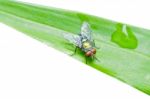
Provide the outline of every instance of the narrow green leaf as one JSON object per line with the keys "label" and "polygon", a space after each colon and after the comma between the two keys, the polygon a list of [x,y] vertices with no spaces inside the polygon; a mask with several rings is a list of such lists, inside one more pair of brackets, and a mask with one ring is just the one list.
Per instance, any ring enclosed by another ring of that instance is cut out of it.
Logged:
{"label": "narrow green leaf", "polygon": [[[63,36],[64,33],[73,34],[77,34],[80,32],[80,28],[83,21],[87,21],[91,25],[93,36],[94,36],[96,45],[100,47],[100,48],[97,52],[96,56],[100,59],[100,62],[96,61],[89,60],[88,65],[95,68],[116,78],[121,80],[126,83],[150,95],[150,38],[150,30],[143,29],[128,25],[124,29],[124,25],[119,23],[108,20],[94,16],[89,15],[82,13],[53,8],[44,7],[12,1],[6,0],[8,1],[0,1],[0,22],[4,23],[28,35],[49,45],[65,53],[69,54],[74,51],[74,46],[67,43]],[[85,63],[84,55],[79,50],[78,53],[73,57]]]}

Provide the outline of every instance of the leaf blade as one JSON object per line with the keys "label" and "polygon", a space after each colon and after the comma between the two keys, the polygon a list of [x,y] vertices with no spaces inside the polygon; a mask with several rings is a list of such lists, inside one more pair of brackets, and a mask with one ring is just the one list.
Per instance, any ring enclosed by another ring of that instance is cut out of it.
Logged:
{"label": "leaf blade", "polygon": [[[72,52],[75,48],[72,46],[64,44],[67,42],[62,36],[63,33],[71,33],[76,34],[80,32],[80,27],[84,19],[90,23],[91,24],[95,40],[97,45],[101,47],[101,49],[97,51],[97,56],[101,59],[101,63],[97,62],[94,62],[89,64],[90,66],[95,68],[119,79],[148,94],[150,94],[150,66],[149,68],[150,62],[150,51],[149,53],[150,47],[150,46],[147,45],[150,43],[149,36],[150,38],[150,31],[148,30],[130,26],[132,30],[135,34],[137,38],[139,43],[138,48],[133,50],[121,48],[112,42],[111,41],[111,36],[112,34],[116,29],[117,22],[115,22],[107,20],[93,16],[84,14],[77,12],[73,12],[62,10],[51,8],[46,8],[29,5],[10,1],[2,2],[0,0],[0,21],[14,28],[23,32],[28,35],[33,37],[59,50],[63,52],[68,53]],[[84,56],[79,53],[74,57],[77,59],[84,62]]]}

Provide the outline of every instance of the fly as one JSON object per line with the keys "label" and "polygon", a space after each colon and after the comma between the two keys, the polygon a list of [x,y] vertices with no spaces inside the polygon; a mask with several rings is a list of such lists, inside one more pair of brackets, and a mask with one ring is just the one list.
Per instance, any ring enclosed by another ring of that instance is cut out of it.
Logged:
{"label": "fly", "polygon": [[87,59],[88,57],[92,57],[93,60],[94,58],[98,60],[95,56],[96,52],[96,48],[95,43],[93,38],[92,33],[90,26],[87,22],[83,22],[83,25],[82,23],[80,34],[76,35],[66,34],[65,33],[64,38],[68,40],[68,41],[76,46],[74,53],[72,54],[73,56],[76,52],[78,47],[80,49],[82,50],[80,51],[83,51],[85,55],[86,61],[86,65],[87,63]]}

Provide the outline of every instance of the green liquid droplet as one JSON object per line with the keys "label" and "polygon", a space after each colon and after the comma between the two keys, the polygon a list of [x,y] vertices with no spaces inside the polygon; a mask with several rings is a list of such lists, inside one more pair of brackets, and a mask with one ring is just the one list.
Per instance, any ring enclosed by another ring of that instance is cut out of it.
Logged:
{"label": "green liquid droplet", "polygon": [[117,44],[121,47],[130,49],[134,49],[137,48],[138,44],[138,41],[136,37],[130,28],[130,27],[127,26],[120,23],[118,25],[117,23],[116,30],[112,35],[111,37],[111,41]]}

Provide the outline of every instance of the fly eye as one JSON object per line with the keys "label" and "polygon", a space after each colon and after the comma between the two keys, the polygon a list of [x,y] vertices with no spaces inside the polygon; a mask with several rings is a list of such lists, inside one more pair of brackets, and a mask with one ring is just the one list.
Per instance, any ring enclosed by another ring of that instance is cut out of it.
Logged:
{"label": "fly eye", "polygon": [[96,54],[96,49],[92,49],[93,54]]}
{"label": "fly eye", "polygon": [[85,55],[87,56],[91,56],[92,54],[91,50],[90,52],[89,50],[88,53],[87,51]]}

